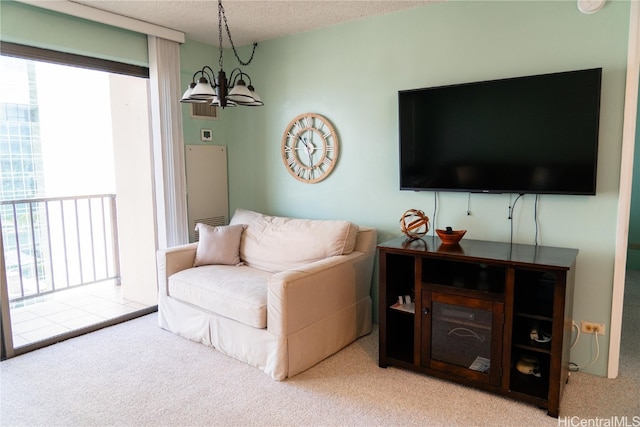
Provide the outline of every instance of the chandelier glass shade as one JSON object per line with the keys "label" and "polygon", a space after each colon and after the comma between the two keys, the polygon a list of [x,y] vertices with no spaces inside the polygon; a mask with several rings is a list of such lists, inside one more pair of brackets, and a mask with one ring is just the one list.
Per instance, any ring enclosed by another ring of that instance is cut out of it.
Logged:
{"label": "chandelier glass shade", "polygon": [[252,61],[257,44],[253,43],[253,49],[250,59],[245,62],[240,59],[233,43],[221,0],[218,0],[219,55],[219,62],[220,70],[217,74],[217,78],[212,68],[206,65],[200,70],[195,72],[189,85],[181,98],[180,103],[208,103],[213,106],[218,106],[222,108],[233,106],[263,106],[264,104],[252,85],[250,76],[238,68],[234,68],[228,78],[223,68],[222,25],[224,20],[227,35],[236,58],[241,65],[247,65]]}

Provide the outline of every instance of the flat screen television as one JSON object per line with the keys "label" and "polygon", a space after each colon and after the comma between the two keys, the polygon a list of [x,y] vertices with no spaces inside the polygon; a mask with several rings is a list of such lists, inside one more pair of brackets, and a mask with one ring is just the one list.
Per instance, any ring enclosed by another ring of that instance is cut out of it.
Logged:
{"label": "flat screen television", "polygon": [[400,190],[427,191],[454,191],[496,193],[595,195],[598,146],[599,120],[602,68],[591,69],[399,91],[398,96],[399,112]]}

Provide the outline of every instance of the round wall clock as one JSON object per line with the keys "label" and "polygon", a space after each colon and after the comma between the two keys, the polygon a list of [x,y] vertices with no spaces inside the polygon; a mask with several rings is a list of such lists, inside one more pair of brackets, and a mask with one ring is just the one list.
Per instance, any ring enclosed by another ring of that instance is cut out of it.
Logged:
{"label": "round wall clock", "polygon": [[313,113],[303,113],[293,119],[286,128],[283,135],[281,149],[282,160],[289,173],[298,180],[307,183],[316,183],[326,178],[331,172],[337,163],[339,150],[338,137],[331,123],[323,116]]}
{"label": "round wall clock", "polygon": [[578,8],[582,13],[589,14],[595,13],[603,7],[606,1],[607,0],[578,0],[577,4]]}

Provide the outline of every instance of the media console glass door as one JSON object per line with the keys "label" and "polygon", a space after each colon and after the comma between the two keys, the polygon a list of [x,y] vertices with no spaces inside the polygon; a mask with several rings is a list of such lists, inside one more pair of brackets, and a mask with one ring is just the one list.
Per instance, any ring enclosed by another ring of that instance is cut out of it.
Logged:
{"label": "media console glass door", "polygon": [[472,298],[427,290],[422,292],[422,366],[448,372],[478,381],[496,385],[500,385],[502,336],[504,313],[504,305],[500,302]]}

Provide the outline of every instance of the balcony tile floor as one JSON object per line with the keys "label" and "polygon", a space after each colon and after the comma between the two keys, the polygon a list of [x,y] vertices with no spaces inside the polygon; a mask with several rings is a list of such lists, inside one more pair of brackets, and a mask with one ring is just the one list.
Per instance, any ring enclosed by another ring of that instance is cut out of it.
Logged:
{"label": "balcony tile floor", "polygon": [[77,329],[95,324],[148,307],[148,306],[127,300],[122,295],[122,287],[116,285],[114,281],[106,281],[25,299],[23,301],[11,303],[10,310],[13,333],[13,343],[16,348],[49,338]]}

